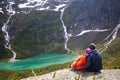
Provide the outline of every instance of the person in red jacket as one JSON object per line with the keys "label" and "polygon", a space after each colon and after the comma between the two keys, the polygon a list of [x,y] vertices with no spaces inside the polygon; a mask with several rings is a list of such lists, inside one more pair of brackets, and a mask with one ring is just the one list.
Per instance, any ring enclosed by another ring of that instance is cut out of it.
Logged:
{"label": "person in red jacket", "polygon": [[[87,59],[90,54],[92,50],[89,48],[88,49],[87,47],[86,52],[84,55],[80,55],[71,65],[71,68],[77,70],[79,70],[80,67],[82,67],[86,65],[86,63]],[[87,71],[85,70],[80,69],[80,71],[85,72]]]}

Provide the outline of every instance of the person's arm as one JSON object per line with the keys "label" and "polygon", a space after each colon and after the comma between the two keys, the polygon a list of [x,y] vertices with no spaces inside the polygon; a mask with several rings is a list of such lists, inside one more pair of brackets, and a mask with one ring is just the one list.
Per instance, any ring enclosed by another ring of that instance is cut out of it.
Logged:
{"label": "person's arm", "polygon": [[87,59],[87,61],[86,65],[81,68],[81,69],[85,70],[83,69],[88,69],[91,65],[91,58],[90,55]]}

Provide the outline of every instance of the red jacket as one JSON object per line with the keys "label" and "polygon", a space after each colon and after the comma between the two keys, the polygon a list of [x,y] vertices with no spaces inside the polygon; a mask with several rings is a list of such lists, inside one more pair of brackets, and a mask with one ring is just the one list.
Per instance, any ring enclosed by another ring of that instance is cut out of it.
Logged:
{"label": "red jacket", "polygon": [[[85,66],[86,64],[87,59],[86,55],[82,55],[78,57],[71,65],[71,67],[77,70],[81,67]],[[79,71],[85,72],[87,70],[81,70]]]}

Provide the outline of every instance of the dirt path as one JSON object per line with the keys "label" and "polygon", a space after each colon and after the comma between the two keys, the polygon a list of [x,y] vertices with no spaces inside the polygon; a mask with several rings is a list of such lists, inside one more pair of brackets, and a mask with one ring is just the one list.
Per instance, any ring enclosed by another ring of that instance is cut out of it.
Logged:
{"label": "dirt path", "polygon": [[33,77],[22,79],[20,80],[120,80],[120,69],[105,70],[102,70],[101,73],[86,72],[84,73],[77,71],[76,71],[69,69],[62,69],[64,70],[60,70],[46,74],[39,76]]}

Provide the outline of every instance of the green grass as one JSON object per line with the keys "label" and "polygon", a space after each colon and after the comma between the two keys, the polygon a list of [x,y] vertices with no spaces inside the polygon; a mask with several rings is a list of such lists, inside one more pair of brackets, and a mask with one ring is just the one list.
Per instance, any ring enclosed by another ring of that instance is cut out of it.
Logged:
{"label": "green grass", "polygon": [[119,37],[111,43],[108,47],[106,51],[103,53],[102,52],[103,57],[103,61],[104,69],[120,69],[120,37]]}
{"label": "green grass", "polygon": [[[1,70],[0,72],[0,76],[1,76],[0,80],[19,80],[23,78],[28,78],[26,77],[34,76],[34,73],[33,75],[32,70],[25,70],[15,71],[5,70]],[[40,75],[54,71],[62,69],[69,68],[71,63],[73,62],[68,62],[70,63],[60,64],[48,66],[38,69],[34,69],[34,71],[37,76]]]}

